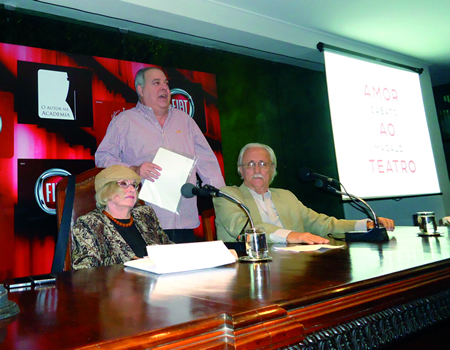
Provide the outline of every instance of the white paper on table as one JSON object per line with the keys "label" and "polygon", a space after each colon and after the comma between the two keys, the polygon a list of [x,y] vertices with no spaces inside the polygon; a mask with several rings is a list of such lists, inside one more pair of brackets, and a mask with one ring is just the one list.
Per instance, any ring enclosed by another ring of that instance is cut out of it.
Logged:
{"label": "white paper on table", "polygon": [[287,247],[279,247],[275,246],[274,249],[276,250],[280,250],[294,252],[300,252],[315,251],[321,249],[335,249],[344,247],[346,245],[334,246],[336,245],[322,244],[316,244],[312,245],[299,245]]}
{"label": "white paper on table", "polygon": [[192,170],[197,157],[191,158],[185,156],[163,148],[159,148],[154,158],[153,163],[157,164],[163,169],[159,178],[153,182],[144,179],[143,185],[139,193],[139,199],[140,199],[168,210],[172,212],[176,212],[181,196],[181,188],[186,182]]}
{"label": "white paper on table", "polygon": [[124,263],[124,265],[158,274],[162,274],[195,270],[210,268],[237,262],[236,259],[222,241],[206,241],[208,242],[189,243],[160,245],[152,245],[147,247],[148,258],[133,260]]}

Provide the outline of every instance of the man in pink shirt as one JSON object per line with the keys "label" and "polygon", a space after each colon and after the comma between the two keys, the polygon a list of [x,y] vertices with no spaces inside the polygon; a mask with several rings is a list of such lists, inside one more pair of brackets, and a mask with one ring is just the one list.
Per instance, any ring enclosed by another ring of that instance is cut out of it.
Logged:
{"label": "man in pink shirt", "polygon": [[[171,95],[167,78],[163,71],[155,67],[147,67],[137,72],[135,79],[135,85],[139,100],[136,107],[121,113],[111,121],[104,138],[99,146],[95,155],[96,167],[107,167],[117,164],[128,166],[140,176],[150,181],[156,181],[164,170],[152,161],[159,148],[163,147],[183,154],[198,157],[197,163],[188,181],[196,185],[196,173],[203,182],[219,188],[225,185],[217,159],[201,131],[193,119],[184,112],[171,107]],[[198,211],[195,197],[190,199],[182,197],[177,214],[152,204],[164,230],[172,241],[177,243],[196,241],[192,229],[199,226]]]}

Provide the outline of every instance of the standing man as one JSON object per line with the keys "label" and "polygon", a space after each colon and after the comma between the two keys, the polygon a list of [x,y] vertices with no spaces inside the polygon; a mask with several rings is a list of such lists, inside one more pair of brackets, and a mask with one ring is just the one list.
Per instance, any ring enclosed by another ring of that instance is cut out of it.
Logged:
{"label": "standing man", "polygon": [[[135,78],[135,86],[139,101],[135,108],[123,112],[113,119],[109,125],[105,136],[98,148],[95,157],[96,167],[107,167],[117,164],[128,166],[140,176],[150,181],[156,181],[164,170],[152,162],[159,148],[163,147],[183,154],[198,157],[197,163],[188,181],[196,185],[196,172],[203,182],[218,187],[225,185],[217,159],[201,131],[193,119],[184,112],[171,107],[171,94],[167,77],[162,70],[156,67],[147,67],[138,71]],[[182,197],[176,214],[152,204],[164,230],[172,241],[178,243],[196,241],[192,228],[199,227],[198,211],[195,197],[189,199]]]}
{"label": "standing man", "polygon": [[[359,220],[341,220],[318,213],[303,205],[292,192],[282,189],[268,188],[276,174],[276,157],[273,151],[269,146],[257,143],[249,143],[241,149],[238,159],[238,172],[245,182],[239,187],[233,186],[222,187],[221,190],[242,202],[249,210],[256,227],[263,227],[271,242],[282,243],[293,243],[324,244],[330,242],[325,238],[328,233],[343,233],[349,231],[365,231],[373,226],[373,222],[367,219]],[[215,209],[217,234],[219,240],[228,241],[235,241],[247,223],[247,216],[240,207],[221,196],[213,200]],[[379,218],[379,223],[385,226],[387,230],[394,231],[394,223],[392,219]]]}

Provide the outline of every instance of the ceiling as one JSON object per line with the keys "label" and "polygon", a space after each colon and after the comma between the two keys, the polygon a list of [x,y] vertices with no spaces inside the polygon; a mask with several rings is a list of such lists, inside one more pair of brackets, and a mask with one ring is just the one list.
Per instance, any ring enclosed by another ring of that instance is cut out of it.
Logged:
{"label": "ceiling", "polygon": [[19,11],[32,11],[38,14],[56,15],[118,28],[123,32],[132,31],[191,44],[205,46],[316,69],[323,69],[323,56],[316,48],[317,43],[321,42],[355,51],[417,67],[428,66],[433,86],[450,83],[450,46],[448,39],[450,32],[450,0],[420,0],[373,1],[357,0],[188,0],[168,0],[164,1],[142,0],[0,0],[9,9]]}

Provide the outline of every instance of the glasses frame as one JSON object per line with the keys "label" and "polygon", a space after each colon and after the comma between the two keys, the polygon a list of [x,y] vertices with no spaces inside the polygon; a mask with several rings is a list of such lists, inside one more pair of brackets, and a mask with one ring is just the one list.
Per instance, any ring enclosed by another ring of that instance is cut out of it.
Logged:
{"label": "glasses frame", "polygon": [[[131,180],[118,180],[116,182],[119,187],[123,189],[127,189],[131,186],[135,188],[136,192],[137,191],[139,190],[141,186],[141,182],[137,182],[131,183]],[[125,187],[124,185],[125,183]]]}
{"label": "glasses frame", "polygon": [[[260,169],[268,169],[273,166],[273,163],[269,163],[262,161],[257,162],[251,161],[250,162],[242,164],[239,165],[243,167],[246,169],[255,169],[257,165],[258,165]],[[255,165],[250,165],[252,163]]]}

